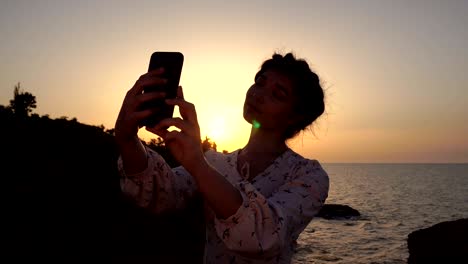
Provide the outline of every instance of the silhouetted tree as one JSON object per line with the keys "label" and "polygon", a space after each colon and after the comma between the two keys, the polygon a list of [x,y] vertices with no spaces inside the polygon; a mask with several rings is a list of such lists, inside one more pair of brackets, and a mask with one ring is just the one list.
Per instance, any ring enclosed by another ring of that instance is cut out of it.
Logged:
{"label": "silhouetted tree", "polygon": [[211,149],[215,151],[217,151],[217,147],[216,143],[213,142],[212,144],[211,140],[210,140],[207,135],[205,138],[206,139],[202,141],[202,148],[204,152],[205,152]]}
{"label": "silhouetted tree", "polygon": [[[105,130],[105,132],[113,136],[115,136],[115,129],[113,128],[111,129],[109,129]],[[75,122],[78,122],[76,120],[75,118]]]}
{"label": "silhouetted tree", "polygon": [[10,107],[6,107],[2,105],[0,105],[0,114],[5,115],[12,114],[12,109]]}
{"label": "silhouetted tree", "polygon": [[35,108],[36,108],[36,97],[31,94],[32,93],[27,92],[23,92],[20,87],[20,83],[18,82],[14,89],[14,97],[10,102],[10,107],[13,111],[16,116],[19,117],[24,117],[28,116],[31,111]]}

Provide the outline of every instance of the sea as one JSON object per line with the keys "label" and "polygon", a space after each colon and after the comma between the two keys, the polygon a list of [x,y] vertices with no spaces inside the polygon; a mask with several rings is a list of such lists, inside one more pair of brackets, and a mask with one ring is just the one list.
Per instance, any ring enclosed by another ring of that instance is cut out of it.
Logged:
{"label": "sea", "polygon": [[440,222],[468,218],[468,164],[328,164],[321,164],[328,173],[330,180],[330,189],[326,203],[342,204],[349,205],[360,212],[361,216],[350,219],[330,220],[319,218],[314,218],[300,236],[298,240],[298,245],[292,263],[407,263],[408,256],[407,239],[409,233],[416,230],[429,227]]}

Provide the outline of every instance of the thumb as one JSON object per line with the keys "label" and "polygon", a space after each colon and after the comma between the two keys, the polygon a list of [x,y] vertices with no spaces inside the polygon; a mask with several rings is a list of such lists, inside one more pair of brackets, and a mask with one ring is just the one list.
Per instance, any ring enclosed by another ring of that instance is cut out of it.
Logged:
{"label": "thumb", "polygon": [[182,86],[179,85],[177,91],[177,97],[181,99],[184,99],[184,96]]}

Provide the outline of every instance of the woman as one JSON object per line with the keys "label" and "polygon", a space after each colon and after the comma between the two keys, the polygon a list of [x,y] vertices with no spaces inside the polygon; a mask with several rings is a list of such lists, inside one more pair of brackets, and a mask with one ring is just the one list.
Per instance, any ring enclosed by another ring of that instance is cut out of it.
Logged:
{"label": "woman", "polygon": [[[142,103],[165,97],[163,93],[141,94],[144,86],[161,84],[165,82],[160,76],[164,69],[159,69],[141,76],[125,97],[115,128],[116,139],[120,149],[119,170],[122,176],[121,187],[139,205],[155,212],[184,208],[188,200],[197,193],[201,194],[205,201],[206,236],[205,263],[290,263],[295,241],[324,203],[328,195],[329,183],[328,175],[316,160],[311,160],[301,157],[287,146],[287,140],[306,128],[324,112],[324,95],[317,76],[304,60],[298,60],[290,52],[284,56],[276,54],[264,62],[255,77],[255,82],[247,91],[244,107],[244,119],[252,125],[249,141],[243,148],[227,154],[212,151],[202,152],[199,127],[194,105],[184,100],[181,87],[177,99],[166,99],[166,104],[178,106],[182,118],[165,119],[155,126],[146,129],[162,137],[173,155],[182,166],[171,169],[159,154],[143,146],[137,136],[138,124],[158,109],[138,111]],[[181,130],[168,132],[166,128],[174,125]]]}

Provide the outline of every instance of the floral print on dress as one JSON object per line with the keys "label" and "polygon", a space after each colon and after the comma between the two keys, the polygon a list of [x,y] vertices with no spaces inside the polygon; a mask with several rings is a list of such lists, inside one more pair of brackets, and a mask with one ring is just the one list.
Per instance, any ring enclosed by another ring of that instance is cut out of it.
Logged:
{"label": "floral print on dress", "polygon": [[[321,166],[318,161],[304,158],[290,149],[289,149],[273,161],[269,167],[249,181],[248,170],[237,171],[237,157],[239,150],[226,154],[216,152],[211,150],[205,153],[207,161],[234,186],[240,191],[243,203],[235,213],[226,219],[218,219],[209,207],[205,205],[206,230],[205,263],[290,263],[294,249],[295,242],[301,233],[320,209],[328,196],[329,184],[328,176]],[[126,175],[123,169],[121,157],[117,163],[121,176],[121,187],[124,193],[133,198],[138,205],[158,213],[169,210],[183,209],[187,203],[197,192],[197,185],[191,175],[182,167],[170,168],[161,156],[147,147],[148,167],[138,174]]]}

